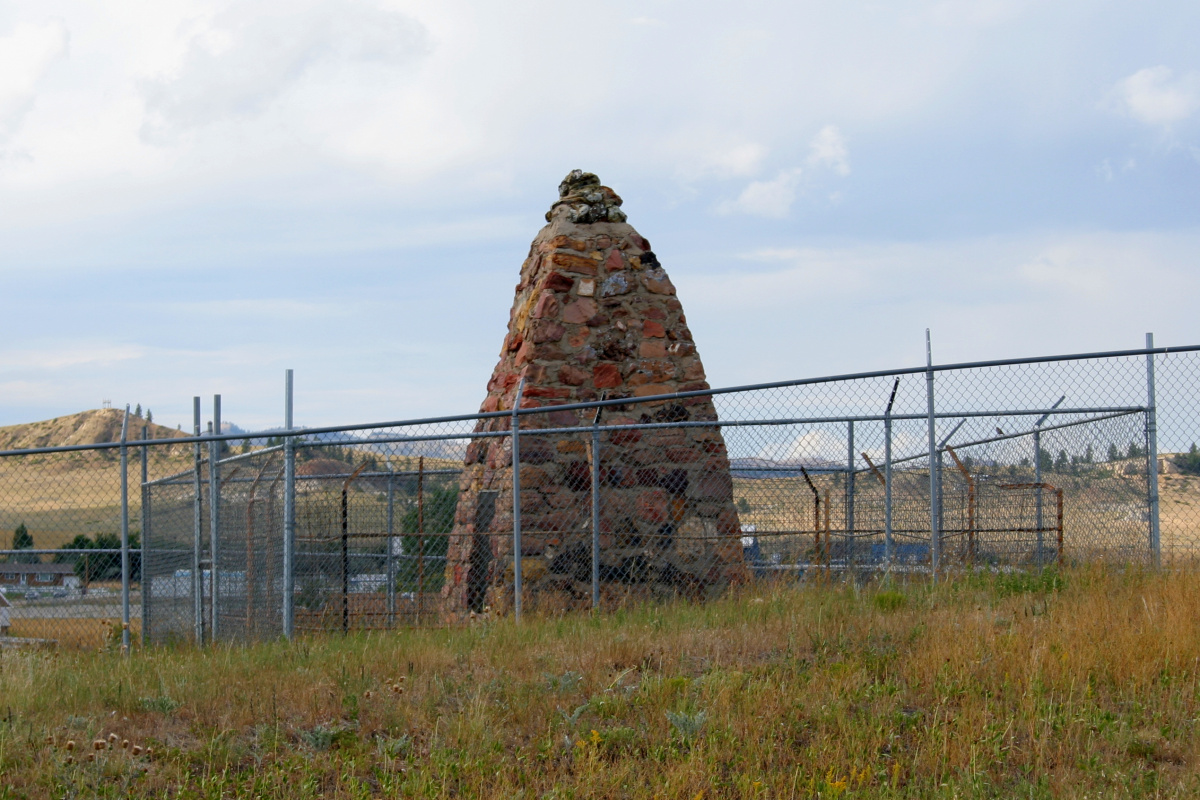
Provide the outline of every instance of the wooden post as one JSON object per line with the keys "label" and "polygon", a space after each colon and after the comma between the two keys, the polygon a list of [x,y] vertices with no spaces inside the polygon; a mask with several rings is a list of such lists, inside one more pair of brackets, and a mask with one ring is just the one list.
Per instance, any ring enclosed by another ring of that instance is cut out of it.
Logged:
{"label": "wooden post", "polygon": [[957,467],[963,474],[968,487],[968,519],[967,523],[968,545],[968,558],[970,566],[974,565],[976,545],[975,540],[975,504],[976,500],[975,487],[975,482],[969,472],[952,447],[946,446],[946,450],[951,456]]}

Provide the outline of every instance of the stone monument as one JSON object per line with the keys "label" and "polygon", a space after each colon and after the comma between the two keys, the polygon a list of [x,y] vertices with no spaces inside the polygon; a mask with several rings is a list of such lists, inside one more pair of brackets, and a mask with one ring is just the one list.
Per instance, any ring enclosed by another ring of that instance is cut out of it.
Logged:
{"label": "stone monument", "polygon": [[[541,430],[593,425],[596,410],[553,410],[554,406],[605,399],[638,398],[709,389],[703,368],[673,284],[646,239],[627,224],[621,198],[594,175],[577,170],[567,175],[522,268],[503,345],[480,411],[510,411],[523,377],[522,408],[548,408],[547,412],[521,417],[520,466],[523,580],[527,607],[577,607],[591,603],[591,434],[537,434]],[[600,438],[600,579],[605,603],[667,594],[706,597],[747,578],[725,444],[717,426],[706,426],[605,431]],[[443,589],[445,607],[452,615],[511,606],[513,576],[512,453],[511,436],[473,439],[466,452]],[[700,396],[604,407],[599,416],[601,426],[670,422],[717,422],[711,397]],[[479,421],[475,431],[508,431],[510,416]]]}

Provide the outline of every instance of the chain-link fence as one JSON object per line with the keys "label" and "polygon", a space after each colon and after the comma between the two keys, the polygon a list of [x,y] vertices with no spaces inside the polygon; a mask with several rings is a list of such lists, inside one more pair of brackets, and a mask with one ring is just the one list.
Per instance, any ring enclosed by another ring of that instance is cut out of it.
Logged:
{"label": "chain-link fence", "polygon": [[[595,402],[568,404],[532,383],[512,386],[499,412],[407,422],[226,436],[207,435],[89,447],[36,448],[0,453],[4,523],[23,525],[35,543],[56,530],[61,549],[0,552],[0,585],[11,585],[6,613],[12,635],[93,644],[119,639],[123,619],[146,641],[245,641],[305,633],[448,624],[481,613],[547,612],[679,597],[701,600],[744,585],[900,572],[1025,569],[1100,559],[1122,563],[1179,564],[1200,549],[1200,347],[932,367],[646,397],[611,395]],[[121,502],[120,476],[132,487]]]}

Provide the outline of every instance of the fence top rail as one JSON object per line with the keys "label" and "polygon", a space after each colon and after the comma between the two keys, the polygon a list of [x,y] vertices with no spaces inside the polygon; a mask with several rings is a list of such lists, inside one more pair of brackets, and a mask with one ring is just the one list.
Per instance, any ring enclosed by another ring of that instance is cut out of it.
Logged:
{"label": "fence top rail", "polygon": [[[62,548],[60,549],[8,549],[0,550],[0,557],[5,557],[17,555],[98,555],[119,554],[123,551],[119,548],[88,548],[84,549],[70,548]],[[129,553],[141,553],[141,547],[129,547]],[[6,563],[22,563],[20,562],[0,562],[0,573]]]}
{"label": "fence top rail", "polygon": [[163,446],[228,441],[299,437],[364,430],[450,423],[505,417],[533,415],[546,412],[602,408],[620,405],[635,405],[735,393],[886,377],[1067,361],[1080,361],[1200,351],[1200,344],[1175,347],[1161,347],[965,362],[832,375],[810,378],[696,390],[633,398],[618,398],[545,407],[527,408],[405,420],[231,434],[209,434],[171,438],[8,450],[0,450],[0,457],[115,449],[126,447]]}

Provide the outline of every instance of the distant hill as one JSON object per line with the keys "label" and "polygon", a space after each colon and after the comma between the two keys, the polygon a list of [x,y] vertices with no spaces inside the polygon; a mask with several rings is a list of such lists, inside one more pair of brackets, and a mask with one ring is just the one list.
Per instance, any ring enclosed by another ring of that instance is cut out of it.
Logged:
{"label": "distant hill", "polygon": [[[124,411],[119,409],[95,409],[43,421],[0,427],[0,450],[5,450],[103,443],[119,441]],[[178,438],[185,436],[183,432],[153,423],[146,423],[144,419],[131,416],[129,421],[128,440],[140,439],[142,425],[148,426],[147,437],[154,439]]]}

